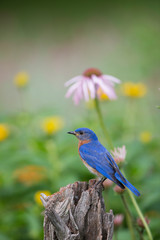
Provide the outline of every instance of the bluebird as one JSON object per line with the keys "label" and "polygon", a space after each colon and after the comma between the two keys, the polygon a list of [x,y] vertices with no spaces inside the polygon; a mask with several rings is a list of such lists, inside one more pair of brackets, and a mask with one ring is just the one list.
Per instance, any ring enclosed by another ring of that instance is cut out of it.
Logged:
{"label": "bluebird", "polygon": [[97,137],[95,133],[91,130],[87,128],[79,128],[74,131],[67,132],[69,133],[67,134],[72,134],[76,136],[77,137],[79,141],[78,146],[78,151],[81,159],[86,167],[94,174],[101,178],[100,182],[102,182],[108,178],[109,179],[118,185],[120,188],[125,189],[125,187],[129,188],[136,196],[140,196],[140,194],[138,190],[124,177],[109,151],[99,142]]}

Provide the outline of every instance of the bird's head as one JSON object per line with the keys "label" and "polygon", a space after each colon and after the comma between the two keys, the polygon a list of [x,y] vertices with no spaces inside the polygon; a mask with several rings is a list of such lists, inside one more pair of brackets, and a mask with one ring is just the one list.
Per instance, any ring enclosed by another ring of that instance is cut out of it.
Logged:
{"label": "bird's head", "polygon": [[80,141],[88,140],[92,141],[93,140],[98,140],[98,139],[95,133],[91,130],[87,128],[79,128],[74,131],[68,132],[68,134],[72,134],[76,136]]}

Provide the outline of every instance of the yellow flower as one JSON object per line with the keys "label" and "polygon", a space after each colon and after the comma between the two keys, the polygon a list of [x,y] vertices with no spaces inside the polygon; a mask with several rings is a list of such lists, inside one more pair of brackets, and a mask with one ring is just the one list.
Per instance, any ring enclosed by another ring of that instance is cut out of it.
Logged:
{"label": "yellow flower", "polygon": [[6,139],[8,137],[9,133],[9,129],[6,124],[0,124],[0,141],[2,141]]}
{"label": "yellow flower", "polygon": [[50,196],[52,194],[50,192],[45,190],[40,190],[42,191],[37,191],[34,195],[34,199],[37,204],[42,205],[43,205],[40,198],[41,195],[39,194],[43,193],[47,196]]}
{"label": "yellow flower", "polygon": [[25,72],[20,72],[15,76],[14,81],[15,85],[19,88],[21,88],[25,87],[28,83],[29,79],[29,75]]}
{"label": "yellow flower", "polygon": [[50,135],[55,133],[61,129],[63,128],[64,124],[64,122],[62,118],[57,116],[53,117],[51,117],[45,118],[42,124],[42,128],[44,132]]}
{"label": "yellow flower", "polygon": [[97,93],[97,94],[99,98],[99,99],[104,101],[105,100],[109,100],[109,96],[108,98],[107,94],[105,94],[103,90],[100,88],[98,88]]}
{"label": "yellow flower", "polygon": [[147,89],[146,85],[142,83],[137,83],[127,82],[123,84],[122,87],[122,91],[124,95],[129,97],[136,98],[140,98],[146,95],[147,91]]}
{"label": "yellow flower", "polygon": [[151,141],[152,137],[151,133],[148,131],[143,131],[145,132],[141,132],[139,137],[141,142],[143,143],[147,143]]}
{"label": "yellow flower", "polygon": [[46,177],[45,172],[45,168],[40,166],[34,165],[29,165],[18,169],[14,172],[14,176],[17,180],[18,181],[24,184],[29,186],[37,183]]}

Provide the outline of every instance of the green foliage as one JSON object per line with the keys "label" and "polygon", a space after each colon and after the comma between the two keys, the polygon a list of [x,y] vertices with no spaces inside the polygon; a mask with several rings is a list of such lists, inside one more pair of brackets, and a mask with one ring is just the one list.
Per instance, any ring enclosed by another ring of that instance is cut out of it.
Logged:
{"label": "green foliage", "polygon": [[[21,112],[14,115],[9,115],[3,116],[3,122],[8,123],[10,131],[8,138],[0,142],[0,159],[1,163],[0,178],[0,188],[1,186],[0,197],[1,220],[0,224],[1,232],[0,238],[5,240],[12,239],[38,239],[42,238],[43,232],[42,224],[43,220],[41,213],[44,209],[35,201],[34,196],[37,191],[43,191],[48,190],[53,193],[59,190],[59,188],[75,181],[88,181],[93,176],[80,161],[77,150],[77,143],[76,139],[66,134],[68,127],[66,126],[58,132],[50,136],[46,135],[41,129],[40,118],[45,117],[43,112],[38,112],[34,114]],[[152,135],[152,140],[146,143],[140,141],[139,136],[143,128],[143,122],[146,118],[148,113],[144,115],[139,112],[139,119],[133,113],[132,125],[129,118],[125,117],[130,114],[130,108],[128,108],[128,100],[119,98],[112,106],[112,102],[103,102],[102,107],[106,124],[112,137],[115,147],[125,144],[127,149],[127,157],[124,166],[127,177],[140,191],[142,195],[137,200],[144,214],[148,216],[151,220],[150,226],[154,236],[158,239],[158,234],[157,227],[160,222],[160,212],[159,201],[160,197],[159,186],[159,176],[160,166],[158,158],[160,145],[157,136],[157,122],[151,123],[149,121],[144,130],[150,131]],[[107,148],[107,143],[99,126],[96,114],[94,109],[86,109],[86,113],[77,122],[72,124],[72,130],[81,126],[91,127],[96,132],[100,140]],[[124,209],[118,195],[114,192],[112,187],[104,191],[107,210],[113,209],[114,213],[124,213]],[[119,239],[128,239],[129,234],[125,220],[118,232]],[[143,108],[144,101],[134,102],[138,100],[132,100],[130,107],[133,105],[135,110],[135,104],[140,104],[139,111]],[[128,200],[133,214],[136,218],[136,213],[129,199]],[[30,167],[27,173],[23,170]],[[39,169],[43,170],[42,178]],[[119,108],[124,109],[119,113]],[[124,111],[128,114],[124,116]]]}

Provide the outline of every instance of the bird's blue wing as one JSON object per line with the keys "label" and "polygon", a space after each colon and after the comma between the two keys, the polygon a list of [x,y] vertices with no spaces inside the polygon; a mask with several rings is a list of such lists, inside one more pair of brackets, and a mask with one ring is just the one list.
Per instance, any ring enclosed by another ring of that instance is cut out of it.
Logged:
{"label": "bird's blue wing", "polygon": [[111,155],[103,145],[97,141],[95,142],[91,142],[80,146],[79,151],[81,158],[88,164],[102,174],[102,175],[111,180],[121,187],[123,190],[124,186],[122,185],[124,185],[130,189],[136,196],[139,196],[140,194],[138,190],[126,179],[120,171],[118,166]]}
{"label": "bird's blue wing", "polygon": [[96,141],[96,143],[92,142],[82,145],[79,149],[80,156],[81,156],[84,161],[99,172],[104,176],[107,178],[108,178],[113,181],[115,171],[114,167],[112,163],[106,156],[107,151],[100,143]]}

